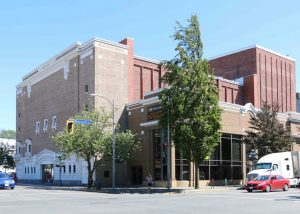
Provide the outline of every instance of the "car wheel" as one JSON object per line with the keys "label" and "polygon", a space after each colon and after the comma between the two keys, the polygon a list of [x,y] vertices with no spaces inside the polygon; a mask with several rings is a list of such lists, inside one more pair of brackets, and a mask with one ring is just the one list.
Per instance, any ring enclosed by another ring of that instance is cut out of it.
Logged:
{"label": "car wheel", "polygon": [[288,191],[289,187],[286,183],[283,188],[283,191]]}
{"label": "car wheel", "polygon": [[271,189],[270,185],[267,185],[265,191],[266,192],[270,192],[271,190]]}
{"label": "car wheel", "polygon": [[247,189],[248,192],[252,192],[254,190]]}
{"label": "car wheel", "polygon": [[12,191],[15,187],[11,187]]}

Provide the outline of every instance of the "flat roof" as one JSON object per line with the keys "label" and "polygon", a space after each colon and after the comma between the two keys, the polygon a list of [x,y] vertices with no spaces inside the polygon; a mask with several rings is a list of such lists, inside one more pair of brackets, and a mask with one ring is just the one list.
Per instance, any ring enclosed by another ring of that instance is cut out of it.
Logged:
{"label": "flat roof", "polygon": [[247,47],[232,51],[222,54],[212,57],[211,57],[206,60],[212,60],[226,56],[237,53],[247,50],[255,48],[259,48],[260,49],[268,52],[279,56],[295,62],[296,60],[288,56],[284,55],[280,53],[266,48],[256,44],[254,45],[252,45]]}

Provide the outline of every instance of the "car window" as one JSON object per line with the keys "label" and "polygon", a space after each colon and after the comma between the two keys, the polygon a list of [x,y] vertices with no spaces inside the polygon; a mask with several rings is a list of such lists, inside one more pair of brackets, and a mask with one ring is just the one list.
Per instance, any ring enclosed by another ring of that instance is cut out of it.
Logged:
{"label": "car window", "polygon": [[278,181],[279,180],[282,180],[283,178],[283,177],[279,175],[280,176],[277,176]]}
{"label": "car window", "polygon": [[276,176],[272,176],[271,178],[272,180],[276,180]]}
{"label": "car window", "polygon": [[9,178],[10,176],[6,173],[0,173],[0,178]]}

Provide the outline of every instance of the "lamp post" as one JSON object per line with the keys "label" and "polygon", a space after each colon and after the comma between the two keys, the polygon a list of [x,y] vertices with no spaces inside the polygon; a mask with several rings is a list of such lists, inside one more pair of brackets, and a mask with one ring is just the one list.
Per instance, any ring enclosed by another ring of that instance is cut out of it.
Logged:
{"label": "lamp post", "polygon": [[111,100],[103,96],[95,94],[90,94],[91,96],[103,98],[104,99],[110,103],[112,108],[112,188],[114,192],[115,190],[115,130],[114,115],[115,113],[114,100]]}
{"label": "lamp post", "polygon": [[[170,135],[170,111],[168,108],[167,124],[167,188],[170,189],[171,185],[171,180],[170,182],[171,176],[171,167],[170,163],[171,165],[171,159],[170,161],[171,157],[170,158],[171,154],[171,150]],[[168,103],[170,100],[170,96],[168,96]]]}
{"label": "lamp post", "polygon": [[6,174],[7,164],[7,157],[5,155],[3,162],[4,167],[5,171]]}

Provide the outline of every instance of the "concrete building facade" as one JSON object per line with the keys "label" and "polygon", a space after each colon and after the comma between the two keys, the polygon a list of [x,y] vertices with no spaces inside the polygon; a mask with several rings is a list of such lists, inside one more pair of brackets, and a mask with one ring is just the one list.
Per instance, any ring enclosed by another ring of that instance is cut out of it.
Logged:
{"label": "concrete building facade", "polygon": [[[166,177],[166,161],[163,156],[164,151],[165,131],[159,127],[157,117],[161,108],[158,98],[158,94],[162,87],[161,78],[165,72],[160,66],[158,61],[145,58],[134,55],[134,39],[127,38],[118,43],[96,38],[94,38],[82,44],[78,42],[53,57],[23,77],[22,82],[17,85],[16,107],[17,152],[15,156],[17,174],[20,180],[31,182],[41,182],[46,181],[46,174],[50,173],[56,182],[78,185],[87,183],[87,173],[85,161],[75,155],[66,160],[60,160],[59,149],[51,140],[51,136],[64,129],[67,120],[84,108],[91,109],[101,107],[111,110],[110,103],[98,96],[102,96],[115,101],[116,111],[115,119],[122,127],[131,129],[137,133],[142,141],[141,151],[134,154],[131,160],[126,163],[117,164],[116,173],[116,185],[141,184],[149,173],[153,174],[157,185],[165,185]],[[262,100],[280,102],[282,112],[291,112],[296,110],[295,91],[295,61],[291,59],[259,47],[255,47],[213,59],[209,61],[217,76],[216,84],[219,89],[220,106],[225,110],[222,115],[223,133],[213,158],[203,163],[200,167],[202,171],[201,179],[205,181],[213,177],[221,181],[224,177],[233,178],[238,183],[244,178],[247,170],[247,146],[243,144],[241,140],[248,126],[249,112],[255,111],[260,107]],[[193,186],[193,164],[187,162],[172,146],[172,154],[171,167],[173,186]],[[105,161],[95,173],[95,178],[101,181],[103,185],[111,185],[111,162]],[[297,131],[300,121],[299,113],[282,113],[279,118],[284,122],[291,122],[294,136],[298,137]],[[272,75],[270,83],[266,75]],[[294,149],[300,149],[295,142]],[[100,95],[93,97],[89,94]],[[62,165],[62,171],[58,166]]]}

